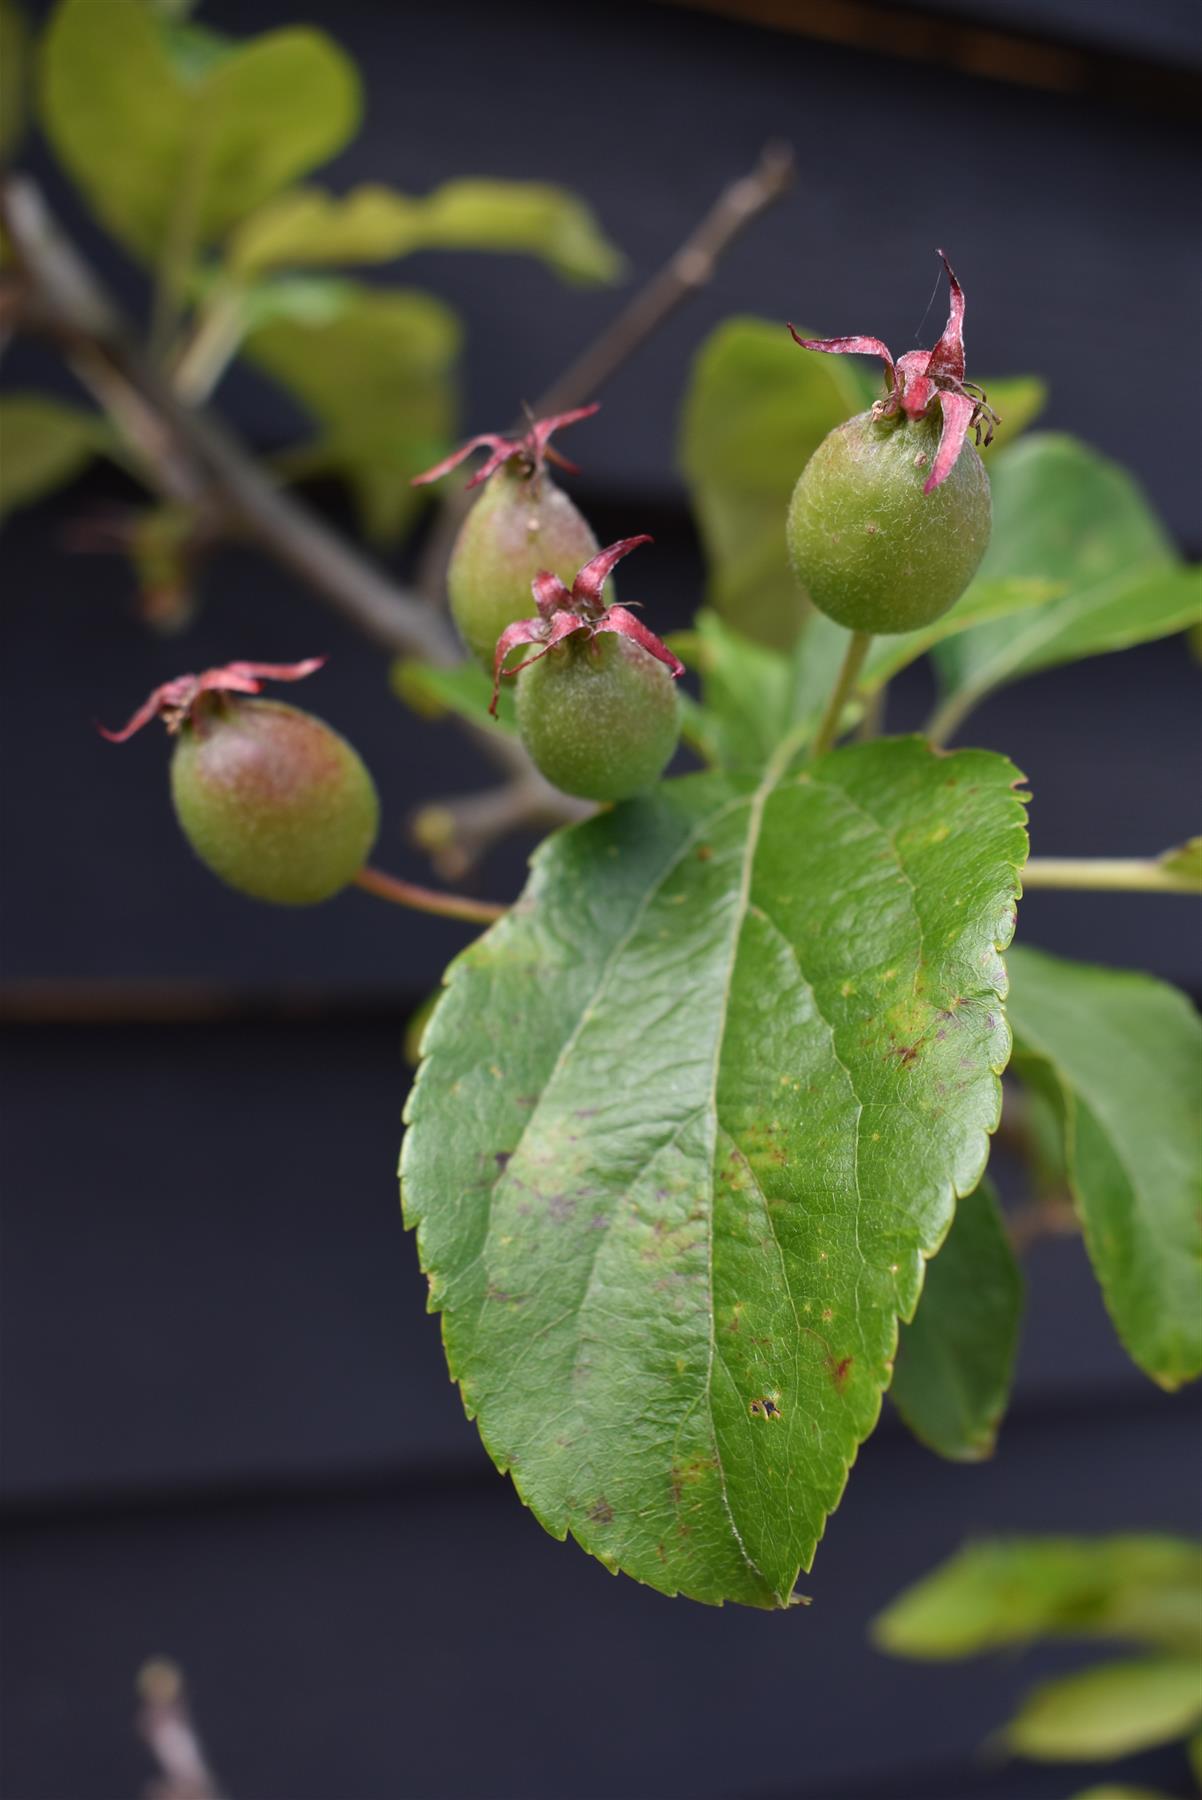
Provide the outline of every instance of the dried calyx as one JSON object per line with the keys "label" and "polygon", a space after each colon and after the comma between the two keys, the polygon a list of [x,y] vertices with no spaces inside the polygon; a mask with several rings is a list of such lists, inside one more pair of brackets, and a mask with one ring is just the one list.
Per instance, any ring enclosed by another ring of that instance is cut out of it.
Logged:
{"label": "dried calyx", "polygon": [[[545,570],[535,576],[532,586],[538,616],[509,624],[497,639],[493,665],[494,685],[490,711],[496,715],[501,677],[514,676],[570,638],[582,643],[602,633],[612,633],[626,638],[666,666],[675,679],[684,673],[684,666],[668,647],[624,606],[603,604],[603,589],[615,565],[633,549],[652,540],[645,534],[614,542],[592,558],[577,572],[570,590],[558,576]],[[534,654],[513,666],[505,666],[510,652],[520,645],[536,645]]]}
{"label": "dried calyx", "polygon": [[599,403],[594,403],[538,420],[530,418],[527,431],[520,435],[478,434],[450,455],[429,469],[411,479],[411,486],[426,485],[436,481],[459,466],[478,450],[487,448],[489,455],[467,484],[468,490],[480,486],[505,464],[515,462],[528,477],[536,477],[548,462],[571,473],[578,473],[577,467],[551,446],[550,439],[554,432],[591,417],[599,410]]}
{"label": "dried calyx", "polygon": [[940,339],[932,349],[908,351],[895,361],[886,345],[879,338],[860,336],[825,339],[803,339],[790,323],[789,329],[798,345],[808,350],[839,354],[861,354],[879,357],[885,364],[886,393],[873,407],[873,418],[890,418],[900,411],[912,420],[930,415],[937,405],[942,411],[942,428],[936,453],[922,492],[929,495],[947,479],[971,429],[978,444],[990,444],[998,418],[980,387],[965,380],[965,356],[963,334],[965,295],[943,250],[937,250],[950,281],[949,316]]}
{"label": "dried calyx", "polygon": [[101,735],[111,742],[123,743],[155,718],[161,718],[170,735],[176,735],[192,717],[205,696],[226,693],[252,696],[262,691],[263,680],[298,681],[314,673],[324,665],[325,657],[317,657],[286,665],[238,661],[196,674],[189,673],[172,679],[157,687],[123,727],[114,731],[98,725]]}

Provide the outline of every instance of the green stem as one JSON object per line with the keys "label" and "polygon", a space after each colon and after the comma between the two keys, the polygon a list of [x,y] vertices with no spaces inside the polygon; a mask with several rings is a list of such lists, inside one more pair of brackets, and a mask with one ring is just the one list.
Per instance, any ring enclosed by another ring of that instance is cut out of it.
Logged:
{"label": "green stem", "polygon": [[1103,891],[1201,893],[1197,881],[1170,871],[1157,859],[1117,858],[1101,859],[1035,858],[1028,861],[1022,875],[1024,890],[1040,888]]}
{"label": "green stem", "polygon": [[380,899],[418,911],[483,924],[491,924],[504,915],[508,908],[501,904],[427,888],[387,874],[366,864],[354,878],[356,885]]}
{"label": "green stem", "polygon": [[217,289],[197,318],[194,330],[177,357],[172,374],[173,385],[181,399],[188,405],[204,405],[239,348],[245,333],[246,322],[241,291],[231,285]]}
{"label": "green stem", "polygon": [[856,631],[851,634],[844,659],[821,722],[812,743],[811,754],[815,758],[829,750],[837,739],[844,709],[852,694],[872,642],[873,633]]}

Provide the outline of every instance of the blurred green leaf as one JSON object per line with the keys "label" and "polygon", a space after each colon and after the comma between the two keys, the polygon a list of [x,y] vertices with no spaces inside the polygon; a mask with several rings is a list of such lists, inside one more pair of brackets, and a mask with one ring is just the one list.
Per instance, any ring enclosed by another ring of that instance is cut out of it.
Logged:
{"label": "blurred green leaf", "polygon": [[1023,1284],[993,1188],[984,1180],[974,1193],[958,1201],[954,1221],[940,1250],[927,1267],[923,1289],[913,1321],[902,1327],[891,1395],[906,1424],[920,1441],[947,1458],[972,1461],[991,1455],[1011,1388],[1023,1299]]}
{"label": "blurred green leaf", "polygon": [[[830,429],[872,403],[882,388],[869,362],[802,352],[792,341],[783,323],[738,316],[719,326],[702,348],[693,366],[681,423],[680,457],[710,565],[709,604],[750,637],[778,648],[792,644],[807,607],[788,565],[784,536],[785,515],[791,491],[806,462]],[[1004,420],[995,443],[1010,441],[1039,411],[1045,398],[1043,383],[1032,377],[1019,377],[985,384]]]}
{"label": "blurred green leaf", "polygon": [[1010,982],[1007,1010],[1014,1034],[1014,1071],[1055,1101],[1061,1124],[1069,1184],[1082,1219],[1086,1245],[1119,1337],[1135,1362],[1165,1388],[1173,1388],[1202,1372],[1202,1236],[1197,1199],[1202,1187],[1202,1023],[1190,1001],[1170,986],[1143,974],[1071,963],[1020,945],[1007,958]]}
{"label": "blurred green leaf", "polygon": [[681,423],[679,455],[710,566],[708,603],[748,637],[779,648],[792,644],[804,614],[805,602],[788,566],[784,537],[785,513],[790,492],[805,463],[829,430],[868,403],[869,392],[859,370],[842,358],[805,354],[793,343],[784,324],[738,316],[722,323],[704,344],[693,365]]}
{"label": "blurred green leaf", "polygon": [[28,505],[72,479],[98,453],[108,446],[111,435],[100,416],[37,393],[14,393],[0,397],[0,519],[13,510]]}
{"label": "blurred green leaf", "polygon": [[564,279],[582,282],[612,282],[622,271],[622,257],[603,233],[589,206],[567,190],[549,185],[491,180],[464,180],[447,183],[425,197],[412,197],[381,185],[364,185],[339,198],[318,189],[299,189],[279,197],[242,224],[230,245],[229,266],[239,276],[257,275],[274,268],[385,262],[422,249],[441,248],[527,253],[541,258]]}
{"label": "blurred green leaf", "polygon": [[211,243],[295,178],[330,158],[354,133],[360,117],[360,87],[354,65],[330,38],[311,27],[288,27],[228,47],[213,34],[164,21],[142,0],[61,0],[42,43],[40,92],[42,122],[56,152],[107,228],[144,258],[156,257],[173,222],[183,216],[200,244]]}
{"label": "blurred green leaf", "polygon": [[0,0],[0,162],[7,162],[24,135],[28,109],[27,85],[29,77],[29,33],[24,15],[13,0]]}
{"label": "blurred green leaf", "polygon": [[949,1660],[1053,1638],[1102,1638],[1142,1643],[1197,1653],[1202,1626],[1196,1601],[1202,1577],[1202,1545],[1190,1540],[1160,1535],[1124,1535],[1093,1538],[1039,1537],[1000,1539],[970,1544],[897,1597],[873,1622],[873,1641],[891,1654],[923,1660]]}
{"label": "blurred green leaf", "polygon": [[512,683],[502,686],[496,719],[488,713],[492,690],[492,680],[474,660],[449,667],[437,667],[411,659],[398,659],[391,664],[390,683],[395,694],[413,711],[429,719],[454,714],[482,727],[516,733]]}
{"label": "blurred green leaf", "polygon": [[947,699],[945,712],[953,725],[991,689],[1040,669],[1182,631],[1197,617],[1202,599],[1198,571],[1184,565],[1132,479],[1125,471],[1069,436],[1044,434],[1027,438],[991,465],[994,514],[992,541],[981,570],[981,581],[1016,578],[1062,583],[1062,593],[1017,626],[1000,620],[957,635],[936,652]]}
{"label": "blurred green leaf", "polygon": [[1202,890],[1202,836],[1191,838],[1182,844],[1162,853],[1158,860],[1166,871]]}
{"label": "blurred green leaf", "polygon": [[446,452],[454,424],[455,396],[452,376],[461,338],[456,316],[434,298],[413,290],[374,290],[342,282],[337,305],[319,307],[314,316],[280,314],[251,333],[246,342],[247,355],[296,395],[319,428],[316,439],[285,460],[290,473],[334,472],[346,480],[353,493],[366,531],[379,540],[397,534],[422,502],[410,479]]}
{"label": "blurred green leaf", "polygon": [[1047,388],[1044,381],[1034,376],[1020,376],[983,381],[980,385],[998,416],[991,446],[981,445],[981,453],[989,462],[1008,446],[1043,412],[1047,398]]}
{"label": "blurred green leaf", "polygon": [[1117,1784],[1108,1782],[1082,1791],[1073,1796],[1073,1800],[1174,1800],[1161,1790],[1153,1790],[1122,1783]]}
{"label": "blurred green leaf", "polygon": [[1031,1691],[1002,1735],[1009,1749],[1032,1758],[1049,1761],[1104,1760],[1124,1756],[1181,1738],[1202,1718],[1202,1666],[1194,1659],[1159,1657],[1109,1663],[1045,1683]]}

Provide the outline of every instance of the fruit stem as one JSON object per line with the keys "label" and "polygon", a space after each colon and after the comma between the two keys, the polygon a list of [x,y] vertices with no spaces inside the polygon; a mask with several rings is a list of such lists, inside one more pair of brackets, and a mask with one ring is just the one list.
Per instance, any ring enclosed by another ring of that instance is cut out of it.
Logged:
{"label": "fruit stem", "polygon": [[1116,858],[1105,859],[1033,858],[1026,864],[1022,877],[1024,890],[1036,888],[1138,892],[1146,891],[1188,893],[1202,892],[1196,880],[1165,867],[1158,859]]}
{"label": "fruit stem", "polygon": [[851,634],[841,668],[821,722],[812,743],[811,752],[815,758],[831,748],[839,734],[840,723],[844,709],[852,694],[873,639],[873,633],[856,630]]}
{"label": "fruit stem", "polygon": [[504,915],[508,908],[501,904],[428,888],[390,875],[370,865],[365,865],[354,878],[355,885],[383,900],[417,911],[484,924],[492,923]]}

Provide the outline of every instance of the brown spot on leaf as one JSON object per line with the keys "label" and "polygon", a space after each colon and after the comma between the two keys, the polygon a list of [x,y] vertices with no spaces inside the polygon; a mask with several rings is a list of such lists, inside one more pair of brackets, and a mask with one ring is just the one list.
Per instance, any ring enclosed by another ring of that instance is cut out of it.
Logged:
{"label": "brown spot on leaf", "polygon": [[783,1416],[779,1404],[779,1394],[769,1393],[752,1399],[749,1403],[749,1412],[752,1416],[767,1419],[777,1419]]}
{"label": "brown spot on leaf", "polygon": [[597,1524],[607,1524],[613,1521],[614,1515],[613,1508],[602,1495],[589,1507],[587,1515],[590,1521]]}

